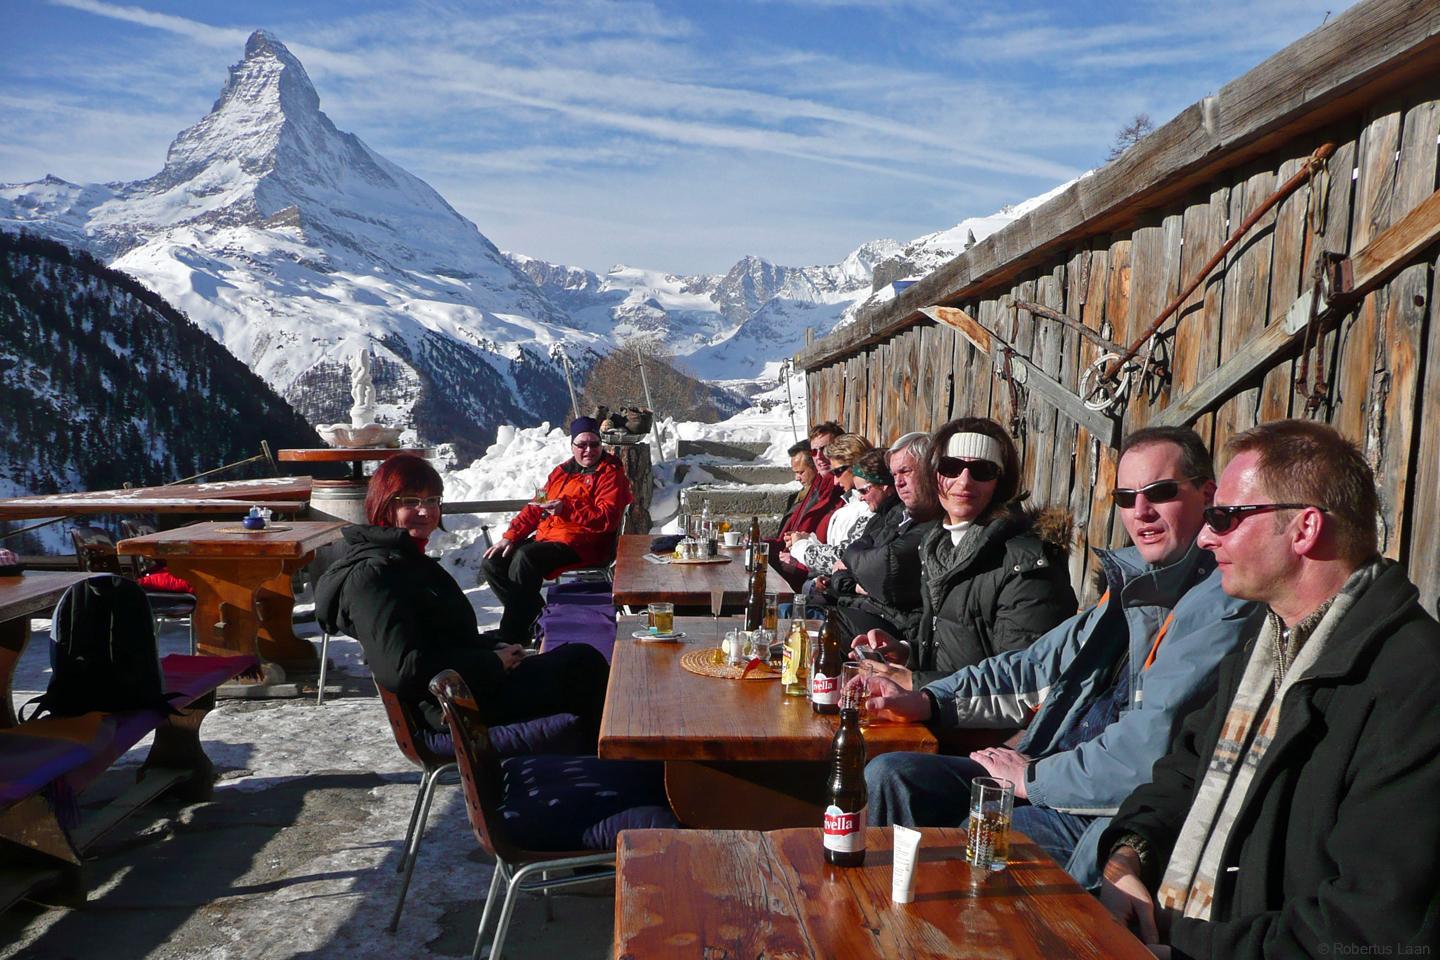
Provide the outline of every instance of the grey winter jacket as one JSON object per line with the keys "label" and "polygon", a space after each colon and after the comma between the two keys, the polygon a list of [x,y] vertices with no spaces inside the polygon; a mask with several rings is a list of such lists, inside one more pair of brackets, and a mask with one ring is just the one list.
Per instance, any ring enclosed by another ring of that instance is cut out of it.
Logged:
{"label": "grey winter jacket", "polygon": [[917,688],[1004,652],[1027,647],[1038,637],[1077,611],[1077,602],[1065,563],[1072,534],[1070,516],[1065,510],[1026,510],[1012,508],[968,529],[959,544],[952,545],[950,532],[938,524],[923,538],[919,550],[923,609],[908,662]]}
{"label": "grey winter jacket", "polygon": [[[1150,781],[1152,765],[1164,755],[1183,718],[1213,694],[1220,660],[1239,646],[1251,617],[1264,616],[1256,605],[1232,598],[1223,593],[1212,554],[1194,545],[1181,559],[1158,569],[1147,565],[1134,547],[1114,551],[1096,550],[1108,588],[1100,601],[1057,626],[1026,649],[1002,654],[927,686],[940,706],[938,722],[951,727],[1027,727],[1017,750],[1035,760],[1026,771],[1029,803],[1073,814],[1094,817],[1065,869],[1086,887],[1098,884],[1097,843],[1111,816],[1135,788]],[[1067,752],[1052,752],[1058,739],[1080,720],[1096,694],[1105,690],[1127,652],[1131,697],[1117,720],[1096,737]],[[1150,668],[1144,669],[1155,637],[1168,617],[1170,621]]]}

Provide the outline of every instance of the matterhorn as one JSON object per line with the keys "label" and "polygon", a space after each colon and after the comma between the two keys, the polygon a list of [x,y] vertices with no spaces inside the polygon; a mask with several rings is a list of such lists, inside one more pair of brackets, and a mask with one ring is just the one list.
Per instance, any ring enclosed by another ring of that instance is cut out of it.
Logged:
{"label": "matterhorn", "polygon": [[143,181],[80,186],[55,178],[0,187],[0,229],[28,229],[84,248],[160,293],[247,364],[313,423],[342,420],[350,405],[348,362],[361,349],[373,352],[378,418],[425,441],[455,440],[462,454],[482,451],[500,423],[531,423],[563,416],[568,395],[556,357],[560,349],[584,367],[598,347],[598,334],[574,329],[540,289],[432,188],[333,125],[302,65],[276,37],[258,30],[251,37],[209,114],[174,138],[162,171]]}

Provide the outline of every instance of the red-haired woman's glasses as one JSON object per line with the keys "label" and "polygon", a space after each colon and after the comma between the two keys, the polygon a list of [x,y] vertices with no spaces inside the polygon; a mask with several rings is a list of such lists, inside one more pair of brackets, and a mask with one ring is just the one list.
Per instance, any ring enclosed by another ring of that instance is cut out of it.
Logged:
{"label": "red-haired woman's glasses", "polygon": [[393,498],[394,505],[411,509],[419,509],[423,507],[433,510],[439,510],[444,499],[440,496],[421,497],[407,496],[397,496]]}
{"label": "red-haired woman's glasses", "polygon": [[982,459],[967,459],[952,457],[941,457],[936,469],[940,476],[949,479],[957,478],[968,469],[973,480],[983,483],[995,480],[1000,476],[1000,467],[991,461]]}
{"label": "red-haired woman's glasses", "polygon": [[1230,505],[1207,507],[1203,512],[1205,522],[1216,533],[1226,533],[1250,514],[1277,510],[1314,508],[1323,513],[1329,513],[1328,508],[1312,504],[1290,503],[1276,503],[1270,504]]}

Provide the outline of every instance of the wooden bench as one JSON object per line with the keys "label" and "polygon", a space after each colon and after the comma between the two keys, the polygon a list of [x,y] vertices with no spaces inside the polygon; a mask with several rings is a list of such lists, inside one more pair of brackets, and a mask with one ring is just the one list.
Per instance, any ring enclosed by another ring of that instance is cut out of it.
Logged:
{"label": "wooden bench", "polygon": [[[210,798],[215,771],[199,740],[199,727],[214,705],[217,686],[258,664],[257,658],[171,655],[162,658],[165,691],[178,694],[171,702],[179,712],[171,715],[154,708],[112,713],[94,712],[75,717],[46,717],[0,730],[0,850],[4,850],[6,865],[0,869],[0,911],[38,890],[48,900],[74,905],[85,901],[80,869],[83,853],[107,831],[154,798],[166,793],[192,803]],[[105,807],[82,818],[79,814],[79,795],[118,759],[152,731],[156,736],[134,785]]]}

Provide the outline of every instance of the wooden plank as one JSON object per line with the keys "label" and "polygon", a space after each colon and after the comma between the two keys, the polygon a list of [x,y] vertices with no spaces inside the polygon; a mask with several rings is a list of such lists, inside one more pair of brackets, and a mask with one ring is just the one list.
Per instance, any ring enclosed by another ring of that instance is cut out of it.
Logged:
{"label": "wooden plank", "polygon": [[[1172,407],[1175,398],[1182,398],[1213,370],[1219,361],[1223,314],[1224,273],[1215,271],[1190,297],[1177,313],[1178,326],[1173,342]],[[1187,209],[1183,217],[1181,270],[1186,273],[1198,269],[1228,238],[1229,185],[1221,185]],[[1207,445],[1213,442],[1213,416],[1207,412],[1193,425]],[[1168,408],[1159,413],[1151,423],[1162,423],[1170,412]]]}
{"label": "wooden plank", "polygon": [[[1133,274],[1128,309],[1127,325],[1131,333],[1121,341],[1127,345],[1142,333],[1179,292],[1182,216],[1175,214],[1150,220],[1132,234],[1131,256],[1137,267]],[[1142,428],[1148,421],[1155,403],[1163,405],[1164,395],[1152,399],[1148,387],[1155,386],[1144,378],[1136,378],[1124,414],[1126,431]]]}
{"label": "wooden plank", "polygon": [[[1429,264],[1420,263],[1406,268],[1388,282],[1379,287],[1367,298],[1376,301],[1379,325],[1370,402],[1372,412],[1366,443],[1374,448],[1384,530],[1382,549],[1391,558],[1400,559],[1413,479],[1411,461],[1419,419],[1425,412],[1417,405],[1420,393],[1421,355],[1425,342],[1425,325],[1429,310]],[[1437,165],[1436,140],[1440,125],[1440,105],[1433,97],[1410,107],[1404,113],[1400,151],[1384,216],[1386,227],[1403,221],[1404,216],[1435,194]],[[1383,239],[1387,229],[1374,239],[1388,253],[1394,246]],[[1368,253],[1363,260],[1368,272],[1376,262]],[[1435,489],[1419,494],[1434,498]]]}
{"label": "wooden plank", "polygon": [[[1064,434],[1074,433],[1068,417],[1061,429],[1057,410],[1046,404],[1030,404],[1027,410],[1028,453],[1032,464],[1031,501],[1035,505],[1064,504],[1068,499],[1068,473],[1061,482],[1054,470],[1058,459],[1068,464],[1070,454],[1068,438],[1065,438],[1063,455],[1057,448]],[[1065,383],[1066,340],[1076,335],[1057,322],[1031,313],[1031,323],[1034,327],[1033,344],[1030,351],[1033,361],[1058,384],[1071,393],[1075,391],[1074,382]],[[1040,305],[1061,312],[1064,306],[1065,265],[1061,264],[1036,279],[1034,296]]]}
{"label": "wooden plank", "polygon": [[1144,210],[1163,206],[1280,144],[1330,124],[1440,69],[1440,1],[1373,0],[1351,8],[1181,113],[1115,162],[1078,181],[1042,207],[976,245],[889,302],[862,313],[853,328],[818,341],[796,357],[804,368],[818,366],[916,322],[921,306],[977,297],[1058,255],[1069,244],[1085,236],[1131,226]]}
{"label": "wooden plank", "polygon": [[[1397,222],[1364,248],[1353,255],[1346,273],[1346,293],[1365,294],[1389,278],[1394,263],[1403,263],[1415,258],[1440,238],[1440,191],[1435,191]],[[1402,162],[1422,163],[1426,151],[1415,145],[1410,138],[1421,138],[1425,129],[1422,116],[1417,116],[1418,112],[1434,113],[1433,100],[1414,109],[1407,117],[1405,131],[1405,145],[1401,150]],[[1423,178],[1416,178],[1415,186],[1423,185]]]}
{"label": "wooden plank", "polygon": [[[1071,507],[1080,536],[1072,556],[1071,576],[1077,595],[1083,599],[1091,590],[1089,573],[1095,562],[1091,547],[1108,545],[1111,509],[1101,490],[1101,443],[1081,424],[1077,431],[1076,481],[1072,490]],[[1109,325],[1105,317],[1109,250],[1108,240],[1095,240],[1088,248],[1072,289],[1074,299],[1067,312],[1078,315],[1085,324],[1100,333],[1108,335]],[[1082,372],[1100,358],[1101,352],[1089,342],[1082,341],[1079,347],[1078,369]]]}
{"label": "wooden plank", "polygon": [[[1433,427],[1419,431],[1417,447],[1412,463],[1415,480],[1410,512],[1410,527],[1405,543],[1410,577],[1419,590],[1421,602],[1432,615],[1440,615],[1440,497],[1423,494],[1440,490],[1440,430]],[[1440,295],[1440,263],[1432,260],[1430,302],[1431,306],[1428,321],[1423,384],[1420,399],[1420,410],[1431,415],[1440,410],[1440,320],[1433,307]]]}
{"label": "wooden plank", "polygon": [[[1308,204],[1312,199],[1318,201],[1316,181],[1312,178],[1311,182],[1283,200],[1275,212],[1268,297],[1267,322],[1269,326],[1283,324],[1290,308],[1301,292],[1302,284],[1313,281],[1310,266],[1303,258],[1306,242]],[[1259,423],[1290,416],[1293,387],[1293,361],[1286,359],[1266,371],[1259,389],[1258,408]],[[1300,169],[1306,157],[1294,156],[1280,165],[1275,179],[1284,182]]]}
{"label": "wooden plank", "polygon": [[[1133,276],[1132,255],[1133,242],[1127,233],[1111,236],[1107,260],[1108,269],[1103,290],[1105,305],[1105,320],[1100,332],[1118,342],[1129,342],[1131,336],[1129,303]],[[1100,442],[1102,449],[1097,460],[1096,485],[1093,494],[1096,499],[1092,509],[1092,517],[1104,515],[1104,523],[1109,531],[1109,540],[1091,540],[1092,544],[1098,546],[1120,547],[1128,543],[1128,536],[1121,525],[1113,521],[1110,493],[1115,484],[1115,470],[1118,458],[1107,455],[1112,445],[1105,436],[1092,429],[1091,434]],[[1122,415],[1126,408],[1122,405]]]}

